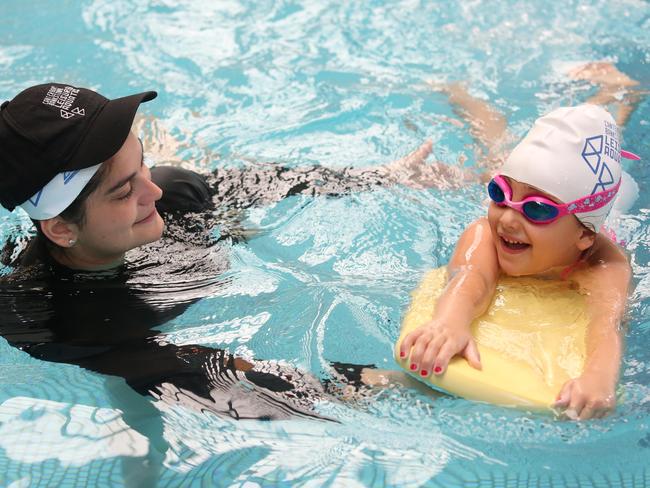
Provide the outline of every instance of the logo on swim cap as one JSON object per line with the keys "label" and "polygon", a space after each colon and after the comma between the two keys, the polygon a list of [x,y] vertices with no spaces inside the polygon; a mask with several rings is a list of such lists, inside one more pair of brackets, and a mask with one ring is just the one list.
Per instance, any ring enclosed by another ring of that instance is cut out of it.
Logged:
{"label": "logo on swim cap", "polygon": [[595,174],[600,166],[601,160],[602,144],[603,136],[594,136],[586,139],[582,154],[583,159],[585,160]]}
{"label": "logo on swim cap", "polygon": [[[598,135],[599,136],[587,137],[581,154],[584,161],[587,163],[593,174],[597,176],[598,180],[590,194],[592,194],[607,190],[606,186],[615,183],[612,173],[607,163],[602,161],[601,155],[603,151],[603,140],[608,136]],[[612,146],[607,144],[608,154],[612,152],[608,149]]]}

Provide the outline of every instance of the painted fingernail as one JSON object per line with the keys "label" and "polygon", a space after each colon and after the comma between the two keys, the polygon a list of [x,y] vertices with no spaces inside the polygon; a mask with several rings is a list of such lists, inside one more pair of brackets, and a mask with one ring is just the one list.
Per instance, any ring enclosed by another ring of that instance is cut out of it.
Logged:
{"label": "painted fingernail", "polygon": [[400,352],[400,357],[403,358],[406,356],[405,352],[401,351]]}
{"label": "painted fingernail", "polygon": [[440,366],[436,366],[434,369],[434,373],[438,374],[439,373],[443,370],[442,369]]}
{"label": "painted fingernail", "polygon": [[578,415],[575,409],[567,409],[565,412],[565,414],[568,418],[572,420],[576,420],[578,419]]}
{"label": "painted fingernail", "polygon": [[421,374],[422,377],[426,377],[428,375],[428,371],[426,370],[421,370],[420,374]]}
{"label": "painted fingernail", "polygon": [[414,363],[413,362],[410,366],[410,370],[414,371],[417,370],[417,365]]}

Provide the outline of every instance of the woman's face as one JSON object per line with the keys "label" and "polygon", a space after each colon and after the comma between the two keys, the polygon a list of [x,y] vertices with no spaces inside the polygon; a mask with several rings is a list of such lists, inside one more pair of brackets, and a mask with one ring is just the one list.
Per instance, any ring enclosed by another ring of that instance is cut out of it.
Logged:
{"label": "woman's face", "polygon": [[[500,268],[508,275],[516,276],[540,274],[558,267],[565,267],[575,263],[580,258],[581,252],[593,244],[593,239],[573,215],[566,215],[549,224],[534,224],[519,212],[506,206],[499,206],[491,201],[488,212],[488,219],[494,240]],[[512,201],[519,201],[530,196],[540,195],[560,203],[553,197],[530,186],[507,177],[512,190]]]}
{"label": "woman's face", "polygon": [[155,241],[161,237],[163,229],[163,222],[155,207],[155,202],[162,197],[162,190],[152,182],[149,168],[143,163],[143,151],[140,140],[130,132],[123,146],[109,162],[110,166],[97,189],[91,193],[85,203],[85,216],[83,225],[77,228],[76,244],[70,250],[75,257],[87,263],[95,263],[99,266],[112,264],[121,261],[125,252],[141,245]]}

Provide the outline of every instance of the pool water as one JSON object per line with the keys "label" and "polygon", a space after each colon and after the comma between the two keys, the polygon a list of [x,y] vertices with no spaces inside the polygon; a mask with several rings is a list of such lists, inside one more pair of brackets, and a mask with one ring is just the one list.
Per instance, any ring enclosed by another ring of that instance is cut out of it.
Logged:
{"label": "pool water", "polygon": [[[401,157],[430,138],[436,159],[450,165],[476,166],[475,143],[446,97],[426,84],[464,81],[473,95],[487,100],[508,118],[510,130],[520,137],[537,116],[557,106],[583,102],[596,92],[594,84],[569,79],[567,71],[583,62],[607,60],[639,83],[638,91],[650,90],[650,4],[639,0],[579,2],[383,1],[348,2],[320,1],[97,0],[60,2],[4,0],[0,6],[0,99],[8,99],[27,86],[55,80],[94,88],[112,97],[155,88],[160,97],[140,110],[156,120],[158,153],[200,170],[236,166],[248,161],[267,161],[286,165],[377,166]],[[86,486],[401,486],[650,486],[650,330],[649,171],[644,161],[623,163],[640,188],[639,198],[611,224],[630,252],[634,274],[625,357],[621,381],[624,397],[615,413],[606,419],[580,423],[401,388],[386,388],[360,400],[323,402],[317,409],[339,423],[304,420],[234,422],[139,397],[120,381],[72,366],[35,360],[0,339],[0,487]],[[446,190],[394,186],[337,197],[294,197],[248,211],[244,225],[254,233],[247,242],[231,246],[226,284],[161,328],[169,342],[220,347],[245,357],[280,360],[324,379],[331,360],[397,369],[391,352],[410,294],[426,270],[445,264],[463,227],[486,211],[482,187],[479,183]],[[625,126],[623,147],[649,158],[650,103],[643,96]],[[132,429],[125,418],[163,415],[163,437]],[[24,215],[0,210],[1,240],[30,224]]]}

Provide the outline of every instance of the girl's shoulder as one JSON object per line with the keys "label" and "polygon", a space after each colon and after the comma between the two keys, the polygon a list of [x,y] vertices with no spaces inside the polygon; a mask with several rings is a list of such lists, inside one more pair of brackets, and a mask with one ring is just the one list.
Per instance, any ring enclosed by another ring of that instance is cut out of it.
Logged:
{"label": "girl's shoulder", "polygon": [[586,259],[587,264],[592,265],[598,265],[619,263],[629,266],[629,258],[624,249],[607,235],[601,232],[596,235],[593,246],[587,254]]}
{"label": "girl's shoulder", "polygon": [[473,269],[478,270],[488,282],[495,282],[499,274],[500,270],[491,229],[487,218],[481,217],[470,224],[463,232],[460,236],[456,245],[455,250],[448,265],[448,269],[451,275],[461,269]]}
{"label": "girl's shoulder", "polygon": [[607,236],[599,233],[596,238],[593,245],[571,275],[571,279],[577,282],[581,287],[586,289],[623,288],[628,286],[632,276],[632,272],[629,258],[625,251]]}

